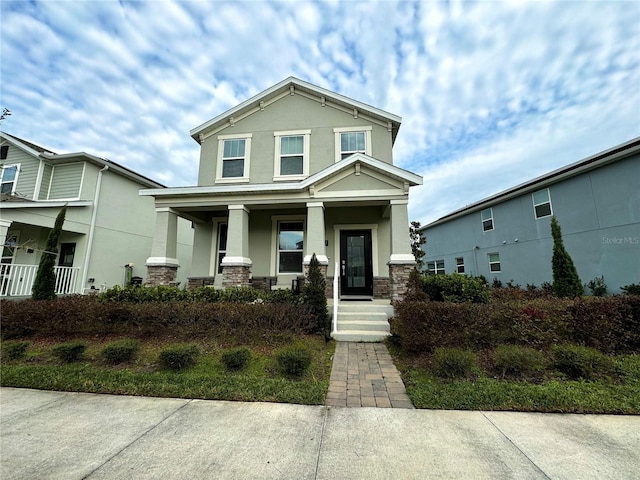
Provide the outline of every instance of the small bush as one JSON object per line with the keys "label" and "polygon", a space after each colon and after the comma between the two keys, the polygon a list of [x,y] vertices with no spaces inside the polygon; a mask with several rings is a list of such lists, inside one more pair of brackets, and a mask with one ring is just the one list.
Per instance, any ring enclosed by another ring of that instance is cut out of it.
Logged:
{"label": "small bush", "polygon": [[631,284],[621,287],[621,289],[625,294],[630,295],[640,295],[640,283],[635,283],[637,284]]}
{"label": "small bush", "polygon": [[221,357],[221,361],[227,369],[232,370],[239,370],[243,368],[247,365],[251,358],[251,352],[248,348],[244,347],[241,347],[229,350],[222,353]]}
{"label": "small bush", "polygon": [[489,287],[482,279],[465,275],[455,273],[446,275],[427,275],[423,277],[423,290],[432,301],[442,301],[460,303],[464,302],[479,303],[488,303],[490,296]]}
{"label": "small bush", "polygon": [[59,344],[54,346],[52,350],[52,354],[61,360],[66,363],[71,363],[80,360],[83,354],[86,349],[86,345],[84,343],[75,341]]}
{"label": "small bush", "polygon": [[129,339],[125,339],[108,344],[102,349],[101,354],[106,362],[112,364],[116,364],[131,361],[137,353],[139,349],[139,343],[137,340]]}
{"label": "small bush", "polygon": [[276,353],[276,358],[281,372],[290,377],[299,377],[310,367],[312,359],[308,349],[294,346],[283,349]]}
{"label": "small bush", "polygon": [[476,356],[472,351],[455,348],[437,348],[434,353],[432,360],[432,373],[438,377],[447,379],[462,378],[468,378],[477,364],[477,360]]}
{"label": "small bush", "polygon": [[29,345],[29,342],[19,341],[6,341],[2,343],[2,351],[0,357],[4,360],[16,360],[21,358],[25,356],[27,349]]}
{"label": "small bush", "polygon": [[593,296],[601,297],[607,295],[607,287],[604,281],[604,277],[600,276],[595,278],[587,283],[587,286]]}
{"label": "small bush", "polygon": [[494,350],[493,357],[493,365],[496,373],[502,377],[518,377],[531,378],[537,376],[545,370],[546,360],[542,352],[529,347],[514,345],[501,345]]}
{"label": "small bush", "polygon": [[200,352],[198,346],[193,344],[188,344],[186,345],[176,345],[165,349],[160,352],[158,359],[160,366],[165,369],[176,370],[181,370],[192,366],[196,364],[196,360]]}
{"label": "small bush", "polygon": [[607,375],[613,373],[613,362],[610,358],[593,348],[567,344],[563,345],[557,345],[552,347],[553,366],[559,371],[571,379],[577,379],[592,380],[598,377]]}

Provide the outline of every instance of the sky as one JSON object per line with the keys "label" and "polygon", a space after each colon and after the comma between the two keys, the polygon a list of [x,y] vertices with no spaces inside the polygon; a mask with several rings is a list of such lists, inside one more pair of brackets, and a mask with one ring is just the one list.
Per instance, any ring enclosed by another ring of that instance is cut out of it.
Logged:
{"label": "sky", "polygon": [[456,209],[540,175],[640,136],[640,1],[545,1],[421,2],[365,1],[289,2],[247,1],[225,2],[172,1],[0,1],[0,105],[13,113],[0,126],[2,130],[59,153],[84,151],[121,164],[170,187],[196,184],[200,149],[188,131],[288,77],[292,76],[403,117],[394,148],[394,164],[423,176],[424,185],[410,189],[409,219],[427,224]]}

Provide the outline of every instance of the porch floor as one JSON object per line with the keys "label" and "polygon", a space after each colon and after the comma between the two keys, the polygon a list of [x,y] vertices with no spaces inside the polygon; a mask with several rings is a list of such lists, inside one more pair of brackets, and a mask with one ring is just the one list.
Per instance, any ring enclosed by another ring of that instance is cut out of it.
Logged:
{"label": "porch floor", "polygon": [[337,342],[331,372],[329,388],[324,405],[338,407],[366,407],[399,408],[413,409],[414,407],[406,393],[404,384],[384,344],[380,343]]}

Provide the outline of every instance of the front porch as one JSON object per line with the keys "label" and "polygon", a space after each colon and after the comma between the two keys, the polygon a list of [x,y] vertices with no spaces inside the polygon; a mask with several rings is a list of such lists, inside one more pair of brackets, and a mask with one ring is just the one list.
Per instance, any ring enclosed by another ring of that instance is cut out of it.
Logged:
{"label": "front porch", "polygon": [[[10,264],[2,264],[0,267],[0,297],[26,297],[31,296],[33,285],[37,273],[38,265]],[[81,293],[77,286],[77,281],[80,270],[78,267],[68,267],[59,266],[54,267],[55,277],[55,294],[61,295]]]}

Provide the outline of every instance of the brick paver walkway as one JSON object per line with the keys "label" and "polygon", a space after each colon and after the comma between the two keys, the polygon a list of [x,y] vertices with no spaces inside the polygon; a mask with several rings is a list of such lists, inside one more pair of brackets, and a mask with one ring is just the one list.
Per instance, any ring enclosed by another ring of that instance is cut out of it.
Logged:
{"label": "brick paver walkway", "polygon": [[393,363],[385,345],[381,343],[371,343],[337,342],[331,371],[329,390],[324,405],[340,407],[355,407],[414,408],[406,392],[405,387],[398,371]]}

